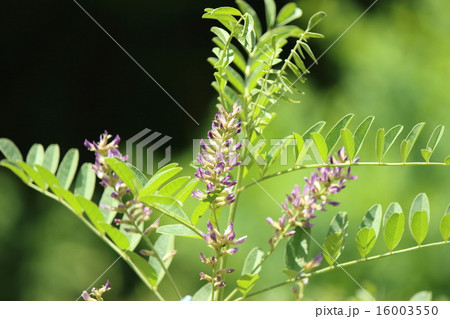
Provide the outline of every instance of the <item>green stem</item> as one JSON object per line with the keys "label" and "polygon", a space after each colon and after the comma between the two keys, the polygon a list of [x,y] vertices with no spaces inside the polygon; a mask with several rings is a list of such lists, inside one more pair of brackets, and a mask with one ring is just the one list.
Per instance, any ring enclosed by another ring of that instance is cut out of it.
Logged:
{"label": "green stem", "polygon": [[297,166],[268,175],[265,176],[257,180],[251,182],[237,189],[237,194],[246,189],[260,182],[295,171],[305,169],[317,168],[326,167],[337,167],[360,166],[413,166],[446,166],[446,163],[432,162],[428,163],[424,162],[390,163],[366,162],[359,163],[350,163],[328,164],[323,163],[319,164],[314,164]]}
{"label": "green stem", "polygon": [[[411,251],[417,250],[423,248],[444,245],[450,243],[450,242],[443,241],[441,242],[437,242],[408,248],[387,253],[378,255],[363,259],[353,260],[342,264],[329,266],[313,272],[306,274],[300,278],[307,278],[322,274],[328,272],[337,268],[342,268],[357,264],[363,262],[374,260],[389,256]],[[292,278],[287,280],[265,288],[250,294],[235,299],[235,301],[243,300],[260,294],[279,287],[283,286],[288,285],[298,280],[297,278]]]}

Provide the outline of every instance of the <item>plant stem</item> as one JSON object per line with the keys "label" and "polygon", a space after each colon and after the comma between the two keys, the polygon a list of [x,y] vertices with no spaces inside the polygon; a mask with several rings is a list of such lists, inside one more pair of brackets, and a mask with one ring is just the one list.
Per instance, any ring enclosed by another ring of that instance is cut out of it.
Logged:
{"label": "plant stem", "polygon": [[[344,263],[323,268],[316,271],[304,275],[299,279],[308,278],[325,273],[338,268],[342,268],[357,264],[363,262],[374,260],[389,256],[411,251],[417,250],[423,248],[444,245],[450,243],[450,242],[442,241],[408,248],[374,256],[367,258],[354,260]],[[242,300],[249,298],[268,291],[282,286],[290,284],[298,280],[298,278],[292,278],[282,282],[265,288],[250,294],[235,299],[235,301]]]}
{"label": "plant stem", "polygon": [[305,169],[327,167],[337,167],[360,166],[446,166],[445,163],[436,162],[432,162],[428,163],[424,162],[390,163],[366,162],[359,162],[355,163],[349,163],[329,164],[323,163],[319,164],[315,164],[296,166],[265,176],[257,180],[251,182],[237,189],[237,194],[244,190],[260,182],[282,175],[299,170]]}

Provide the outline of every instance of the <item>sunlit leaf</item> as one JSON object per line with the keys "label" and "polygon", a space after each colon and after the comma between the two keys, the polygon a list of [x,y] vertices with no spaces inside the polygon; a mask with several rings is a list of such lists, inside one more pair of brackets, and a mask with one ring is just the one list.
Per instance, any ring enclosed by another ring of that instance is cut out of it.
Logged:
{"label": "sunlit leaf", "polygon": [[203,286],[193,295],[192,300],[195,301],[210,301],[212,296],[212,285],[209,283],[208,283]]}
{"label": "sunlit leaf", "polygon": [[109,236],[116,246],[123,250],[126,250],[130,247],[129,242],[125,235],[119,231],[120,230],[116,228],[109,224],[105,223],[101,223],[102,228],[105,230],[107,235]]}
{"label": "sunlit leaf", "polygon": [[56,172],[59,162],[60,154],[60,150],[59,145],[55,144],[51,144],[53,145],[49,145],[45,151],[44,156],[44,158],[42,166],[46,168],[52,173],[54,174]]}
{"label": "sunlit leaf", "polygon": [[276,18],[276,24],[279,25],[285,25],[292,21],[301,17],[303,13],[301,9],[297,7],[296,3],[289,3],[287,4],[281,8]]}
{"label": "sunlit leaf", "polygon": [[350,161],[352,161],[354,157],[355,153],[355,143],[353,135],[349,129],[346,128],[341,130],[341,136],[346,153],[347,154]]}
{"label": "sunlit leaf", "polygon": [[326,13],[322,11],[318,11],[320,12],[315,13],[309,20],[307,29],[308,31],[313,29],[325,16],[326,18]]}
{"label": "sunlit leaf", "polygon": [[328,262],[329,265],[333,265],[337,259],[340,255],[342,250],[343,237],[343,233],[332,233],[327,236],[322,246],[324,250],[323,255],[324,259]]}
{"label": "sunlit leaf", "polygon": [[[160,258],[164,260],[164,257],[172,251],[175,247],[175,238],[173,235],[163,234],[155,241],[154,246],[154,251]],[[149,262],[152,267],[155,271],[157,275],[157,279],[156,286],[160,283],[166,274],[163,268],[160,263],[156,257],[150,256],[149,258]],[[165,268],[168,269],[174,257],[170,257],[163,261]]]}
{"label": "sunlit leaf", "polygon": [[77,149],[70,149],[66,154],[60,164],[58,171],[56,175],[63,189],[68,189],[72,183],[77,169],[79,157],[79,153]]}
{"label": "sunlit leaf", "polygon": [[151,266],[146,259],[143,258],[139,255],[129,250],[126,254],[130,257],[131,261],[142,273],[147,281],[150,285],[151,286],[155,286],[157,281],[157,275],[155,271]]}
{"label": "sunlit leaf", "polygon": [[346,128],[354,116],[355,115],[350,113],[346,115],[337,122],[330,130],[327,134],[325,138],[326,144],[328,148],[328,156],[332,153],[338,142],[340,137],[340,133],[342,129]]}
{"label": "sunlit leaf", "polygon": [[310,228],[306,228],[296,227],[294,235],[290,237],[287,243],[285,251],[285,265],[288,269],[296,271],[300,271],[302,268],[308,257],[310,241],[311,239]]}
{"label": "sunlit leaf", "polygon": [[171,225],[167,225],[161,226],[157,228],[157,233],[164,234],[174,235],[176,236],[187,237],[191,238],[202,239],[197,233],[185,226],[181,224],[175,224]]}
{"label": "sunlit leaf", "polygon": [[360,123],[356,130],[354,134],[355,150],[355,156],[357,156],[361,149],[368,132],[374,120],[374,116],[369,116]]}
{"label": "sunlit leaf", "polygon": [[264,0],[265,6],[266,21],[267,23],[267,29],[271,29],[275,24],[276,18],[276,5],[274,0]]}
{"label": "sunlit leaf", "polygon": [[441,220],[440,225],[440,231],[442,236],[445,242],[446,241],[447,243],[449,236],[450,238],[450,204]]}
{"label": "sunlit leaf", "polygon": [[42,165],[43,164],[44,156],[44,149],[42,145],[40,144],[33,144],[28,153],[26,158],[26,162],[29,166],[33,167],[34,164]]}
{"label": "sunlit leaf", "polygon": [[255,274],[259,273],[261,269],[261,265],[260,264],[262,259],[264,255],[264,253],[260,248],[256,247],[254,247],[249,253],[246,258],[245,261],[242,271],[241,275],[250,274]]}
{"label": "sunlit leaf", "polygon": [[21,153],[15,144],[10,140],[6,138],[0,138],[0,151],[4,154],[5,158],[13,162],[18,161],[23,161],[23,158]]}
{"label": "sunlit leaf", "polygon": [[84,163],[81,167],[78,173],[75,183],[74,194],[76,195],[80,195],[84,197],[89,200],[92,198],[94,192],[96,176],[91,163]]}
{"label": "sunlit leaf", "polygon": [[241,276],[237,281],[237,287],[242,294],[245,295],[253,288],[256,282],[259,278],[259,276],[256,272],[255,274],[246,274]]}

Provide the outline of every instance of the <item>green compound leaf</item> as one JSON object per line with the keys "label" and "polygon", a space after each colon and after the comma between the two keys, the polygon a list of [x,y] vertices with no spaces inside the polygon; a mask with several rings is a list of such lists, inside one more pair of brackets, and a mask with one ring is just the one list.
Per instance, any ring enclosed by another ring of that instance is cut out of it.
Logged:
{"label": "green compound leaf", "polygon": [[363,259],[364,259],[371,250],[373,247],[376,241],[377,236],[374,228],[372,228],[362,227],[358,232],[356,236],[356,245],[359,253]]}
{"label": "green compound leaf", "polygon": [[341,130],[341,136],[343,143],[345,149],[350,161],[352,161],[355,155],[355,141],[353,136],[350,130],[346,128]]}
{"label": "green compound leaf", "polygon": [[105,230],[107,235],[109,236],[116,246],[122,250],[126,250],[128,249],[130,245],[128,240],[126,236],[118,229],[111,225],[106,223],[101,223],[101,227]]}
{"label": "green compound leaf", "polygon": [[248,274],[251,275],[259,273],[261,269],[260,263],[264,255],[264,253],[260,248],[256,247],[254,247],[249,253],[246,258],[241,274],[244,275]]}
{"label": "green compound leaf", "polygon": [[157,233],[164,234],[186,237],[200,239],[204,239],[197,234],[197,233],[185,226],[181,224],[173,224],[171,225],[166,225],[158,227],[156,231]]}
{"label": "green compound leaf", "polygon": [[276,23],[278,26],[285,25],[292,21],[301,17],[302,15],[302,11],[300,8],[299,9],[295,3],[289,3],[284,6],[281,9],[278,14],[276,18]]}
{"label": "green compound leaf", "polygon": [[143,258],[139,255],[131,251],[127,251],[126,253],[130,258],[131,262],[140,270],[144,277],[147,282],[153,287],[156,285],[157,281],[157,275],[155,271],[145,258]]}
{"label": "green compound leaf", "polygon": [[340,133],[342,129],[347,128],[351,120],[354,116],[355,115],[351,113],[346,115],[335,124],[330,130],[326,136],[325,139],[328,150],[328,156],[332,153],[338,142],[340,137]]}
{"label": "green compound leaf", "polygon": [[84,163],[81,167],[78,174],[75,182],[74,193],[75,195],[79,195],[89,200],[92,198],[94,192],[96,176],[91,163]]}
{"label": "green compound leaf", "polygon": [[[165,258],[168,254],[174,250],[175,246],[175,236],[166,234],[163,234],[158,238],[154,244],[154,250],[157,255],[162,259],[165,267],[167,269],[169,268],[171,263],[172,263],[173,257]],[[156,284],[157,285],[161,282],[164,277],[166,273],[156,257],[150,256],[149,261],[150,264],[155,271],[157,275],[157,279]]]}
{"label": "green compound leaf", "polygon": [[10,140],[6,138],[0,138],[0,151],[2,152],[6,159],[12,161],[10,162],[23,161],[23,158],[21,153],[15,144]]}
{"label": "green compound leaf", "polygon": [[297,271],[299,272],[302,268],[307,259],[309,251],[310,239],[311,241],[310,229],[306,228],[296,227],[294,235],[290,237],[287,243],[285,251],[285,265],[287,269]]}
{"label": "green compound leaf", "polygon": [[195,301],[210,301],[212,296],[212,285],[209,283],[208,283],[203,286],[193,295],[192,300]]}
{"label": "green compound leaf", "polygon": [[326,17],[326,13],[322,11],[318,11],[320,12],[315,13],[309,20],[307,28],[308,31],[313,29],[316,25],[320,23],[321,20],[325,17]]}
{"label": "green compound leaf", "polygon": [[44,156],[44,149],[42,145],[40,144],[33,144],[28,153],[26,158],[26,162],[29,166],[33,167],[34,164],[42,165],[43,164]]}
{"label": "green compound leaf", "polygon": [[329,265],[333,265],[334,263],[340,255],[342,250],[344,237],[342,233],[332,233],[326,237],[322,247],[324,251],[323,255],[324,259],[328,262]]}
{"label": "green compound leaf", "polygon": [[52,144],[45,150],[43,164],[42,166],[49,170],[53,175],[56,171],[59,163],[60,154],[60,150],[59,145],[55,144]]}
{"label": "green compound leaf", "polygon": [[383,236],[387,247],[391,252],[397,246],[403,236],[405,223],[405,217],[401,207],[398,203],[394,202],[395,203],[391,203],[387,209],[384,219],[384,232]]}
{"label": "green compound leaf", "polygon": [[354,134],[355,150],[355,156],[357,156],[361,149],[368,132],[374,120],[374,116],[369,116],[360,123],[356,130]]}
{"label": "green compound leaf", "polygon": [[117,175],[121,180],[130,190],[134,195],[137,195],[142,186],[139,181],[134,172],[130,167],[126,165],[126,163],[119,159],[114,157],[109,158],[105,158],[106,162]]}
{"label": "green compound leaf", "polygon": [[56,175],[59,181],[62,188],[67,190],[71,185],[75,175],[77,169],[79,158],[79,153],[77,149],[70,149],[66,154],[63,159],[59,167],[58,171]]}
{"label": "green compound leaf", "polygon": [[323,162],[326,162],[328,153],[328,149],[325,140],[321,134],[316,132],[310,133],[318,151]]}
{"label": "green compound leaf", "polygon": [[256,273],[252,275],[249,274],[243,275],[237,280],[237,287],[242,294],[242,295],[246,295],[254,286],[256,282],[259,278],[259,275]]}
{"label": "green compound leaf", "polygon": [[445,242],[446,241],[447,242],[450,236],[450,204],[441,220],[440,225],[440,231]]}

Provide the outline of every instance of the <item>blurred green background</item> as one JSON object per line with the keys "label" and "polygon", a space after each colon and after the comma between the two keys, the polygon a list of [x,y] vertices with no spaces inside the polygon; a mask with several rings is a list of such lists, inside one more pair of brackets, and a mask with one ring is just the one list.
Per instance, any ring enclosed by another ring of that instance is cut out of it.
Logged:
{"label": "blurred green background", "polygon": [[[24,154],[33,143],[59,143],[63,152],[72,147],[79,147],[82,161],[92,161],[91,155],[82,146],[84,138],[95,139],[105,129],[126,139],[146,127],[172,137],[172,158],[186,168],[184,174],[194,174],[188,165],[192,158],[192,139],[204,137],[214,112],[215,93],[211,87],[212,69],[206,61],[212,47],[209,29],[214,23],[200,19],[204,8],[232,4],[232,1],[187,1],[143,2],[135,1],[79,1],[202,126],[198,127],[72,2],[26,1],[5,3],[0,16],[0,35],[3,45],[0,62],[6,84],[2,86],[2,109],[0,135],[14,140]],[[375,115],[375,128],[404,124],[407,133],[415,123],[423,121],[427,123],[410,159],[420,161],[420,153],[433,129],[439,124],[450,126],[450,93],[448,82],[450,71],[450,37],[449,2],[436,0],[380,1],[335,44],[311,70],[311,74],[303,88],[306,93],[300,105],[276,105],[277,116],[267,131],[266,137],[281,138],[295,131],[300,133],[321,119],[331,124],[349,112],[356,113],[352,129],[368,115]],[[28,188],[6,169],[0,169],[0,300],[74,300],[118,257],[62,206]],[[357,168],[353,172],[360,177],[335,198],[343,205],[317,215],[313,235],[321,241],[334,214],[343,209],[350,215],[350,233],[347,247],[339,260],[344,261],[358,257],[353,238],[363,216],[370,206],[379,202],[385,210],[390,201],[398,201],[407,213],[416,193],[427,192],[431,205],[431,227],[425,242],[439,241],[438,223],[450,200],[450,173],[447,167]],[[379,300],[407,300],[418,290],[432,290],[435,299],[448,299],[450,295],[450,247],[439,246],[350,267],[347,271]],[[236,230],[238,235],[248,234],[248,240],[232,260],[237,266],[254,245],[265,248],[272,232],[264,217],[280,215],[279,207],[256,185],[243,194],[237,215]],[[324,52],[373,1],[304,0],[298,3],[305,13],[298,23],[304,27],[309,16],[320,9],[329,15],[317,29],[327,37],[312,44],[317,56]],[[178,254],[171,269],[184,294],[193,294],[203,283],[198,280],[198,272],[206,270],[198,258],[198,252],[209,252],[200,241],[177,239]],[[347,300],[365,297],[351,279],[339,269],[310,280],[305,293],[305,300]],[[150,300],[154,298],[120,259],[95,286],[100,286],[109,278],[113,288],[107,296],[108,300]],[[308,171],[299,171],[261,184],[281,203],[296,182],[301,184]],[[272,257],[263,270],[256,289],[285,280],[282,273],[283,255],[280,251]],[[284,300],[293,298],[287,286],[259,296],[263,300]],[[432,158],[441,162],[450,152],[448,130]],[[374,161],[374,128],[361,155],[363,160]],[[415,245],[408,230],[398,248],[406,248]],[[398,142],[386,160],[399,161]],[[371,254],[383,253],[387,250],[380,239]],[[248,1],[262,13],[262,1]],[[278,9],[288,1],[277,1]],[[192,198],[187,207],[196,204]]]}

